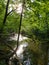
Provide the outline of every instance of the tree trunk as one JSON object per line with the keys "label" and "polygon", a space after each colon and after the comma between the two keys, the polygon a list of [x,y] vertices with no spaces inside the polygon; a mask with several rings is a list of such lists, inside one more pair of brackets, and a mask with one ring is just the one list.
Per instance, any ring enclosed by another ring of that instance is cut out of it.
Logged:
{"label": "tree trunk", "polygon": [[5,25],[7,17],[8,11],[9,1],[11,0],[7,0],[6,10],[5,13],[3,22],[2,26],[0,30],[0,36],[3,31],[3,29]]}

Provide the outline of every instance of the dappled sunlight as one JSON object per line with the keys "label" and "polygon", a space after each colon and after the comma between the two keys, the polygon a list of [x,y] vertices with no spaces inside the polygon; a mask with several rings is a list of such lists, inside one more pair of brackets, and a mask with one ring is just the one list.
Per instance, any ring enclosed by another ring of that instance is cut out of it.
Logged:
{"label": "dappled sunlight", "polygon": [[17,13],[21,13],[22,11],[22,3],[20,3],[19,5],[18,3],[17,12]]}
{"label": "dappled sunlight", "polygon": [[36,0],[31,0],[31,2],[34,2]]}

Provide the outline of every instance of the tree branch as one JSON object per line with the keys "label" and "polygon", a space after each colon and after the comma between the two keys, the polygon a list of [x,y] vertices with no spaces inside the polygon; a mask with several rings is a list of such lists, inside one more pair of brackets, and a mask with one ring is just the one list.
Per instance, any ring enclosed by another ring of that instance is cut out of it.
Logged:
{"label": "tree branch", "polygon": [[7,16],[11,13],[17,9],[13,9],[15,10],[11,10],[7,15]]}

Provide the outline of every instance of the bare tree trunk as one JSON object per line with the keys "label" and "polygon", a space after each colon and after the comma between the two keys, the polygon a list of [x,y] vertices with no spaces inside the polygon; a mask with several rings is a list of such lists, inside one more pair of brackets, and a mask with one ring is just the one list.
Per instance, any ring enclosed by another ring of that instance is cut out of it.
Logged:
{"label": "bare tree trunk", "polygon": [[17,42],[17,46],[18,48],[19,38],[20,33],[22,22],[22,16],[23,18],[22,14],[23,16],[23,11],[25,3],[25,0],[23,0],[22,5],[22,11],[20,15],[20,21],[19,25],[18,36]]}
{"label": "bare tree trunk", "polygon": [[2,26],[0,30],[0,36],[3,31],[3,29],[5,25],[7,17],[8,10],[9,2],[10,0],[7,1],[7,2],[5,14]]}
{"label": "bare tree trunk", "polygon": [[23,0],[22,5],[22,11],[20,15],[20,20],[18,32],[18,37],[17,42],[17,46],[13,53],[12,53],[8,56],[10,57],[14,56],[12,55],[15,54],[19,45],[19,37],[21,28],[22,22],[22,18],[23,12],[25,1],[26,0]]}

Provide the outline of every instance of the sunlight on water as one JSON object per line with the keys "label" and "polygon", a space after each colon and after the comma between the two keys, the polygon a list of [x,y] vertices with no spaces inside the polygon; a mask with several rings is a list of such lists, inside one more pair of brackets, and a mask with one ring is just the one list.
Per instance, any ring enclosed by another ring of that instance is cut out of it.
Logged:
{"label": "sunlight on water", "polygon": [[[22,62],[25,64],[23,65],[30,65],[30,59],[28,55],[26,60],[24,60],[25,55],[24,57],[24,52],[28,53],[26,51],[26,50],[28,46],[28,42],[27,42],[23,40],[28,39],[28,37],[25,37],[20,34],[19,41],[19,42],[24,41],[24,42],[21,43],[18,47],[17,52],[16,50],[16,55],[14,53],[13,58],[17,57],[16,56],[17,54],[18,59]],[[13,40],[17,41],[18,35],[18,34],[13,35],[15,36],[10,37],[11,42]],[[14,51],[16,49],[16,45],[15,44]],[[11,57],[10,59],[12,59]]]}
{"label": "sunlight on water", "polygon": [[[15,40],[13,41],[17,41],[18,35],[19,34],[16,34],[12,37],[10,37],[10,41]],[[28,39],[27,37],[23,36],[20,34],[19,39],[19,41],[22,41]]]}
{"label": "sunlight on water", "polygon": [[20,44],[16,53],[18,57],[23,57],[23,55],[22,55],[25,49],[28,45],[28,43],[27,42],[23,42],[25,43]]}
{"label": "sunlight on water", "polygon": [[[23,53],[25,50],[25,49],[28,45],[29,44],[23,40],[29,39],[27,37],[23,36],[20,34],[19,38],[19,42],[24,41],[24,42],[21,43],[18,47],[17,52],[16,50],[17,57],[20,57],[18,58],[23,59]],[[18,35],[18,34],[13,35],[15,36],[10,37],[10,41],[15,40],[13,41],[17,41]],[[16,49],[16,45],[15,44],[14,51]],[[15,55],[14,56],[15,58]]]}

